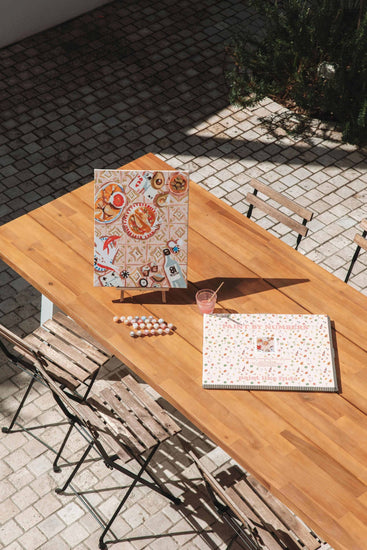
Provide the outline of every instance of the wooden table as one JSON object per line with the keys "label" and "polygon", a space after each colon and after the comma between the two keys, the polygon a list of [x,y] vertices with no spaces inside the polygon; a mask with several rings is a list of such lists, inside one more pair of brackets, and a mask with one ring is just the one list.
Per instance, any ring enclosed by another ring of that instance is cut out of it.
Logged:
{"label": "wooden table", "polygon": [[[92,283],[93,239],[93,182],[78,189],[0,228],[0,257],[17,272],[91,333],[247,470],[252,473],[311,527],[337,550],[367,550],[367,298],[327,272],[194,183],[190,187],[189,267],[189,288],[169,291],[166,304],[162,304],[160,293],[149,292],[118,304],[119,290],[112,288],[93,288]],[[336,327],[334,332],[342,389],[340,393],[203,390],[201,384],[202,360],[202,318],[193,302],[196,288],[215,287],[223,279],[225,283],[221,290],[218,307],[237,312],[300,313],[327,313]],[[172,336],[132,339],[127,328],[113,323],[113,315],[133,315],[152,314],[174,323],[178,329]],[[133,169],[166,169],[171,168],[150,153],[124,167]]]}

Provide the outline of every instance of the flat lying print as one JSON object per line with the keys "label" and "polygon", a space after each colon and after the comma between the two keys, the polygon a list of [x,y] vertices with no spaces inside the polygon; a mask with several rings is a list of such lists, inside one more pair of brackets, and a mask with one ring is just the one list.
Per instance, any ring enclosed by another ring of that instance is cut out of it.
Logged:
{"label": "flat lying print", "polygon": [[203,359],[203,387],[217,389],[252,389],[314,391],[338,391],[330,322],[327,315],[287,314],[213,314],[204,316]]}
{"label": "flat lying print", "polygon": [[95,182],[94,214],[94,286],[110,286],[122,288],[187,288],[187,250],[189,174],[183,171],[164,171],[108,170],[96,169],[94,172]]}

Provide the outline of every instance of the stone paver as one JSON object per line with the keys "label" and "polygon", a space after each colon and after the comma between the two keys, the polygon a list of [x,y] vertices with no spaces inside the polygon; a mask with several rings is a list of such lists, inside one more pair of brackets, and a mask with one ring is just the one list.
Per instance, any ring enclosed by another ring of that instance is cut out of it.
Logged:
{"label": "stone paver", "polygon": [[[150,151],[175,167],[189,169],[192,179],[243,213],[247,211],[246,197],[251,177],[261,178],[314,212],[308,237],[301,241],[300,252],[343,279],[354,251],[353,238],[361,219],[367,216],[367,172],[366,151],[340,142],[338,134],[314,120],[308,135],[289,137],[277,123],[288,113],[285,108],[269,99],[246,111],[230,105],[222,70],[227,64],[223,46],[237,25],[260,25],[246,3],[233,0],[202,0],[199,8],[190,0],[179,2],[138,0],[133,3],[113,2],[68,22],[0,50],[1,79],[0,84],[0,155],[1,223],[5,223],[93,179],[93,168],[115,168]],[[100,527],[73,496],[62,497],[53,492],[63,474],[52,473],[52,453],[27,435],[0,433],[0,546],[12,549],[96,549]],[[158,496],[139,488],[134,493],[117,529],[125,541],[113,546],[117,549],[159,548],[188,549],[225,548],[231,533],[206,505],[207,500],[178,444],[168,450],[173,456],[163,464],[173,489],[189,503],[185,513],[164,502]],[[39,322],[40,294],[5,264],[0,261],[0,321],[22,336],[35,329]],[[1,357],[0,420],[4,426],[15,410],[27,377],[12,370]],[[35,422],[54,421],[60,416],[43,388],[35,387],[22,416]],[[231,464],[230,458],[182,418],[185,438],[207,455],[212,470]],[[99,489],[117,480],[101,463],[82,471],[79,479],[80,487]],[[293,246],[295,235],[254,209],[254,221]],[[367,295],[367,254],[362,252],[349,284]],[[103,512],[116,505],[116,496],[90,493],[90,500]],[[63,427],[40,433],[56,445],[62,439]],[[75,437],[73,446],[65,451],[68,460],[82,448],[82,440]],[[154,534],[164,531],[166,538],[154,538]]]}

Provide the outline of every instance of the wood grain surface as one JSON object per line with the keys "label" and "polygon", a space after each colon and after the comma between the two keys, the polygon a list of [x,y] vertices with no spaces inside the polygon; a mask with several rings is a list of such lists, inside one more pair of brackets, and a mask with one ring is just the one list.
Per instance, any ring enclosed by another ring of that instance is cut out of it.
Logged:
{"label": "wood grain surface", "polygon": [[[367,298],[308,259],[196,184],[190,184],[188,289],[171,289],[167,294],[167,304],[162,304],[160,292],[126,292],[126,302],[118,303],[119,289],[93,287],[93,181],[68,194],[5,225],[0,228],[0,257],[140,376],[287,505],[332,546],[337,550],[367,550],[367,337]],[[202,365],[202,318],[195,304],[195,292],[200,288],[215,288],[224,280],[215,310],[245,313],[309,313],[329,315],[333,328],[340,393],[204,390],[201,385]],[[177,327],[173,335],[132,339],[127,327],[113,323],[113,316],[146,314],[163,318]],[[126,165],[124,169],[171,169],[169,165],[149,154]]]}

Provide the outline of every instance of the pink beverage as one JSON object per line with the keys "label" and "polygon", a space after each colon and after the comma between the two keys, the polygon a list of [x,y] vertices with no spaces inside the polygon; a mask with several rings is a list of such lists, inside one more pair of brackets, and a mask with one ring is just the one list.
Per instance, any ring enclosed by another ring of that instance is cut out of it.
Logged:
{"label": "pink beverage", "polygon": [[196,302],[200,312],[204,315],[204,313],[209,314],[213,312],[215,307],[216,301],[216,294],[213,290],[207,289],[202,289],[196,293]]}

